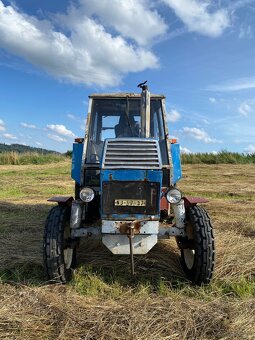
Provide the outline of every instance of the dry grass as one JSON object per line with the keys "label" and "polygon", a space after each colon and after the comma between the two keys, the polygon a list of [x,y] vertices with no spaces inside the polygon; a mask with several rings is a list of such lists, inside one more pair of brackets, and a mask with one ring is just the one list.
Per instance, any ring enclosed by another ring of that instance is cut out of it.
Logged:
{"label": "dry grass", "polygon": [[50,163],[59,162],[64,161],[65,157],[64,155],[52,152],[51,153],[27,152],[21,152],[21,153],[14,151],[11,151],[7,152],[0,152],[0,164],[3,165],[15,165],[36,164],[45,164]]}
{"label": "dry grass", "polygon": [[47,197],[54,193],[72,193],[72,182],[69,176],[69,162],[64,162],[56,165],[24,166],[0,166],[0,220],[0,339],[254,339],[255,329],[255,283],[254,279],[255,267],[255,177],[255,165],[185,165],[184,170],[184,179],[179,186],[185,192],[212,197],[207,206],[214,222],[217,245],[217,264],[214,279],[209,286],[198,288],[191,286],[185,279],[179,263],[179,255],[174,240],[161,242],[146,256],[136,257],[137,277],[133,281],[129,276],[129,258],[124,256],[113,256],[100,244],[83,242],[78,257],[80,264],[71,283],[66,286],[49,286],[45,280],[41,262],[43,224],[51,204],[45,203]]}

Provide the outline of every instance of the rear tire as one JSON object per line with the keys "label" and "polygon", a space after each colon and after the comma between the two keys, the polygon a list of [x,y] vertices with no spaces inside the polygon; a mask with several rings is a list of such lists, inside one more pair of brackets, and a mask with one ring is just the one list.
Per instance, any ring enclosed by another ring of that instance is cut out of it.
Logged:
{"label": "rear tire", "polygon": [[185,241],[186,246],[181,251],[181,261],[183,269],[189,280],[191,280],[193,284],[200,285],[209,283],[212,277],[215,261],[215,245],[212,225],[209,217],[205,209],[200,206],[192,206],[188,208],[187,215],[187,222],[186,229],[187,237]]}
{"label": "rear tire", "polygon": [[72,275],[72,271],[76,264],[76,247],[72,245],[70,225],[70,215],[71,211],[70,207],[66,206],[60,206],[60,205],[52,208],[49,213],[46,221],[44,234],[43,249],[43,255],[44,265],[48,279],[52,282],[57,283],[65,283],[71,280]]}

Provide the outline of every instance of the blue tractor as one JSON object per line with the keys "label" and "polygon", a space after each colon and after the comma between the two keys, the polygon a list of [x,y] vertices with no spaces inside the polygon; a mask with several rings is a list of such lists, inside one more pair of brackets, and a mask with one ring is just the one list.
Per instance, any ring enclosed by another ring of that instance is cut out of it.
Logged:
{"label": "blue tractor", "polygon": [[182,176],[179,144],[174,140],[169,138],[165,107],[165,96],[150,94],[146,83],[138,84],[141,89],[141,93],[92,94],[89,98],[89,106],[85,134],[84,138],[77,138],[73,145],[72,168],[72,177],[75,182],[75,197],[65,196],[55,196],[48,200],[59,204],[49,211],[46,221],[43,246],[44,264],[48,278],[52,282],[65,283],[70,280],[76,263],[76,251],[81,237],[100,237],[104,245],[114,254],[130,255],[131,263],[131,273],[134,274],[134,255],[145,254],[162,238],[175,237],[180,250],[182,267],[189,280],[198,285],[209,283],[212,277],[215,259],[214,237],[210,219],[205,209],[197,203],[207,202],[203,198],[183,196],[177,185]]}

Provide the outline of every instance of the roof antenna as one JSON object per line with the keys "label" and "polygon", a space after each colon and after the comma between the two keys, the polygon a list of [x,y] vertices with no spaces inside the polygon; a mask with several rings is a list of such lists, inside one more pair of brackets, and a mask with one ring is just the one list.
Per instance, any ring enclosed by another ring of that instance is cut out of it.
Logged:
{"label": "roof antenna", "polygon": [[148,83],[147,82],[147,80],[143,82],[138,84],[137,87],[142,89],[143,91],[148,90],[148,86],[144,84]]}

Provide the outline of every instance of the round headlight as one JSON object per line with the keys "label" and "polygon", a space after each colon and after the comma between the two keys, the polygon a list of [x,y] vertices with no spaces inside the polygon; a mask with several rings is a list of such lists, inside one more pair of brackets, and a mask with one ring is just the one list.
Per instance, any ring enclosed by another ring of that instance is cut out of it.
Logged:
{"label": "round headlight", "polygon": [[170,189],[166,194],[167,201],[172,204],[177,204],[181,201],[182,197],[182,195],[180,191],[178,189],[174,188],[175,189]]}
{"label": "round headlight", "polygon": [[93,189],[88,187],[83,187],[85,188],[81,189],[80,194],[80,199],[85,202],[90,202],[94,199],[95,195],[95,193]]}

